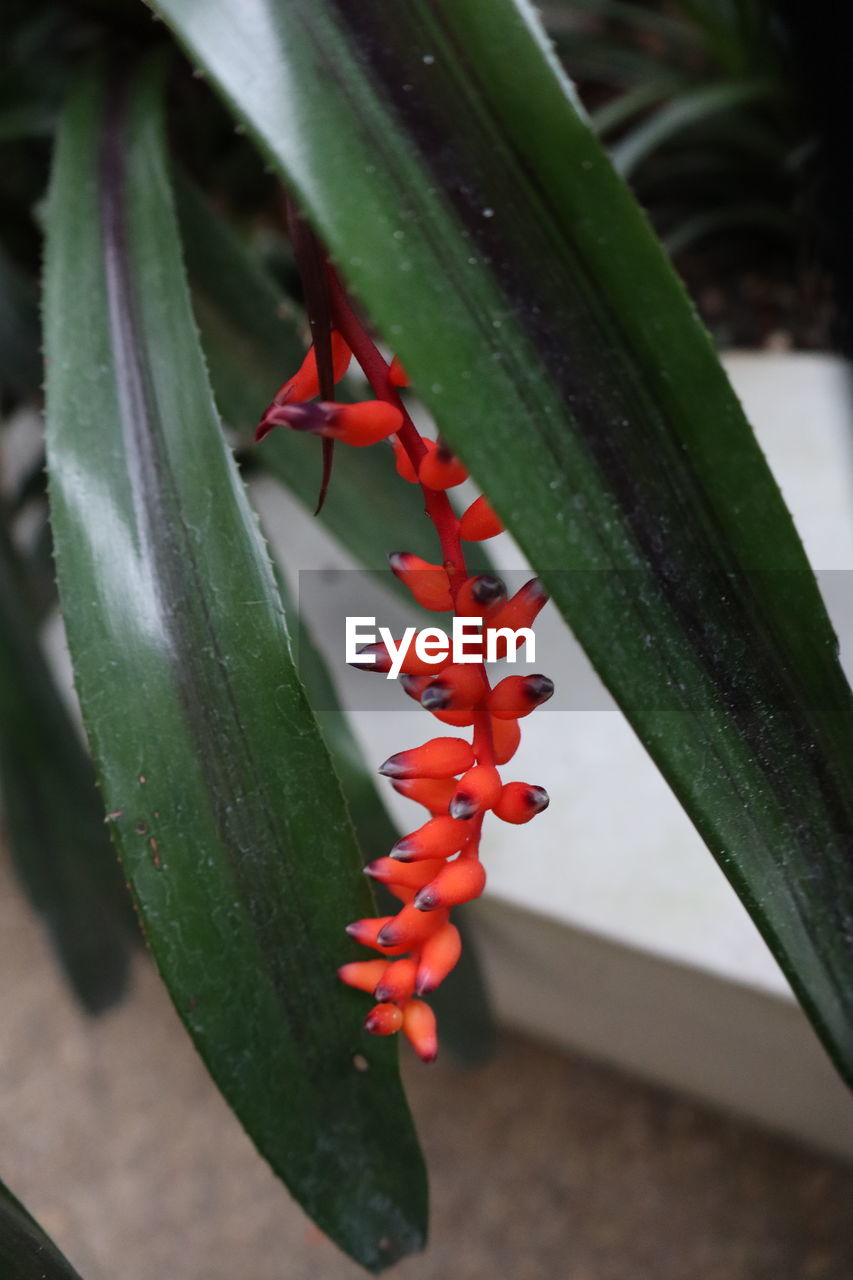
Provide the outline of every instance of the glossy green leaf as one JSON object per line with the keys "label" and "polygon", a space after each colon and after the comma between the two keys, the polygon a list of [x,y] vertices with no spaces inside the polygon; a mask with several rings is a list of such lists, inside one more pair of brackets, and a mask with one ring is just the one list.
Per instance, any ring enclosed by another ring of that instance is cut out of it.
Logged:
{"label": "glossy green leaf", "polygon": [[[157,0],[155,5],[282,172],[384,336],[393,343],[440,428],[486,490],[759,925],[844,1074],[853,1079],[853,701],[837,660],[837,644],[793,524],[706,335],[644,218],[591,132],[528,4],[511,0],[437,0],[432,5],[260,0]],[[557,803],[571,804],[571,778]]]}
{"label": "glossy green leaf", "polygon": [[48,370],[48,464],[60,593],[83,713],[113,830],[152,951],[178,1011],[218,1085],[264,1156],[319,1225],[362,1264],[377,1269],[423,1243],[426,1192],[424,1170],[396,1068],[396,1047],[363,1033],[359,1010],[336,979],[336,967],[357,952],[342,932],[349,919],[373,913],[343,795],[294,667],[271,566],[216,416],[190,311],[163,147],[158,77],[145,72],[130,88],[86,77],[68,104],[59,140],[49,204],[45,305]]}
{"label": "glossy green leaf", "polygon": [[87,1011],[99,1012],[115,1004],[127,986],[133,922],[123,879],[106,829],[92,767],[41,653],[21,564],[5,529],[0,526],[0,787],[5,828],[15,869],[32,903],[43,920],[71,986]]}
{"label": "glossy green leaf", "polygon": [[80,1280],[79,1276],[35,1220],[2,1182],[0,1182],[0,1274],[4,1280]]}

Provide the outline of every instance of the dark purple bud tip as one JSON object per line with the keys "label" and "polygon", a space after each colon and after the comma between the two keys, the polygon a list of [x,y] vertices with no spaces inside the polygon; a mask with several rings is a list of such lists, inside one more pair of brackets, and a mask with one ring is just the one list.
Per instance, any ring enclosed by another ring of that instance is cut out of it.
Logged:
{"label": "dark purple bud tip", "polygon": [[416,982],[415,990],[415,994],[420,997],[428,994],[435,990],[435,983],[432,982],[429,977],[424,977]]}
{"label": "dark purple bud tip", "polygon": [[380,984],[374,989],[373,996],[379,1002],[384,1002],[392,999],[394,994],[393,989],[390,989]]}
{"label": "dark purple bud tip", "polygon": [[381,775],[391,778],[403,778],[406,774],[406,769],[405,764],[402,758],[406,753],[398,753],[388,758],[379,768],[378,771]]}
{"label": "dark purple bud tip", "polygon": [[376,940],[381,947],[396,946],[400,940],[397,933],[394,922],[392,920],[380,930]]}
{"label": "dark purple bud tip", "polygon": [[400,684],[404,691],[409,696],[419,700],[420,696],[419,692],[421,682],[424,677],[404,674],[399,677]]}
{"label": "dark purple bud tip", "polygon": [[477,812],[477,803],[471,796],[466,793],[457,792],[453,797],[449,806],[449,815],[456,819],[467,820],[473,817]]}
{"label": "dark purple bud tip", "polygon": [[[380,642],[361,647],[358,651],[358,659],[349,663],[354,669],[381,674],[387,673],[390,669],[390,658],[384,645]],[[370,662],[365,659],[373,655],[374,661]]]}
{"label": "dark purple bud tip", "polygon": [[505,584],[495,575],[486,574],[477,576],[471,586],[471,593],[475,601],[483,607],[491,606],[506,598],[507,592]]}
{"label": "dark purple bud tip", "polygon": [[438,905],[438,899],[436,893],[428,886],[425,887],[419,891],[414,900],[414,906],[421,911],[428,912],[435,909]]}
{"label": "dark purple bud tip", "polygon": [[452,692],[439,680],[427,686],[423,691],[420,698],[421,705],[429,711],[435,711],[445,709],[452,700]]}
{"label": "dark purple bud tip", "polygon": [[356,937],[359,931],[357,923],[353,923],[345,926],[345,932],[348,936],[352,937]]}
{"label": "dark purple bud tip", "polygon": [[532,785],[527,789],[524,798],[524,802],[535,814],[544,811],[550,805],[550,798],[547,792],[543,787]]}
{"label": "dark purple bud tip", "polygon": [[410,861],[413,848],[407,837],[402,837],[392,846],[388,856],[396,860],[403,862]]}
{"label": "dark purple bud tip", "polygon": [[439,437],[436,443],[436,455],[443,462],[449,462],[455,460],[455,456],[446,441]]}
{"label": "dark purple bud tip", "polygon": [[554,692],[554,682],[544,674],[535,674],[528,677],[525,682],[525,693],[531,702],[538,705],[551,698]]}
{"label": "dark purple bud tip", "polygon": [[324,402],[300,402],[277,406],[269,412],[268,417],[275,424],[285,425],[294,430],[311,433],[321,432],[330,425],[337,413],[339,406]]}
{"label": "dark purple bud tip", "polygon": [[390,568],[396,573],[405,570],[406,562],[410,553],[400,552],[388,553],[388,560]]}

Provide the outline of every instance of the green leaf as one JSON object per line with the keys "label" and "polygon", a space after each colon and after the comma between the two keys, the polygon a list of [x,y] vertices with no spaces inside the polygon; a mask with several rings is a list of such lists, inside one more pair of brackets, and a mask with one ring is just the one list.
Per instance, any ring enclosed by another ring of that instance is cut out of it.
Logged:
{"label": "green leaf", "polygon": [[103,1011],[120,1000],[127,986],[131,938],[136,931],[122,877],[105,826],[92,767],[41,653],[19,560],[4,527],[0,523],[0,786],[5,824],[15,869],[34,907],[44,921],[71,986],[85,1008],[92,1013]]}
{"label": "green leaf", "polygon": [[[705,333],[647,223],[591,132],[529,6],[509,0],[437,0],[431,5],[339,4],[331,0],[157,1],[155,5],[283,173],[379,328],[396,349],[444,434],[488,493],[771,945],[843,1074],[853,1077],[853,699],[838,664],[836,640],[790,517]],[[571,779],[557,803],[572,804]]]}
{"label": "green leaf", "polygon": [[363,1033],[360,1008],[336,979],[336,967],[356,952],[343,931],[347,921],[373,911],[340,787],[295,670],[269,560],[216,416],[191,315],[164,155],[158,77],[145,70],[130,88],[89,75],[72,96],[61,129],[49,203],[45,302],[50,493],[60,593],[84,717],[112,827],[151,948],[175,1005],[214,1078],[259,1149],[317,1223],[358,1261],[376,1270],[423,1243],[426,1191],[423,1165],[397,1073],[395,1046]]}
{"label": "green leaf", "polygon": [[5,1280],[80,1280],[79,1276],[35,1220],[2,1182],[0,1182],[0,1272]]}

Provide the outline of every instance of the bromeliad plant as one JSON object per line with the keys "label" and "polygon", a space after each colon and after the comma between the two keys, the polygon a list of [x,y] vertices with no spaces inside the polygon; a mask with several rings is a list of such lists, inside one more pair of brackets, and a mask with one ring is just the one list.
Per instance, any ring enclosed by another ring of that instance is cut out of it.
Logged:
{"label": "bromeliad plant", "polygon": [[[397,783],[433,816],[399,845],[340,713],[318,722],[313,707],[328,706],[329,676],[315,659],[295,670],[279,587],[229,445],[315,506],[315,434],[324,439],[321,522],[371,569],[391,547],[395,574],[422,604],[528,624],[548,595],[569,624],[761,929],[843,1077],[853,1079],[853,698],[838,665],[836,641],[792,522],[708,339],[651,231],[595,138],[526,0],[449,0],[388,6],[381,0],[151,0],[157,25],[135,0],[8,7],[14,38],[0,43],[22,101],[3,118],[0,188],[7,217],[0,327],[4,409],[38,408],[39,342],[44,340],[50,517],[59,593],[92,760],[90,765],[36,652],[37,627],[52,599],[40,463],[7,478],[0,575],[3,809],[19,867],[82,997],[95,1009],[118,997],[129,956],[123,906],[102,833],[110,831],[148,943],[177,1009],[214,1079],[263,1155],[321,1228],[363,1265],[377,1270],[424,1244],[427,1184],[390,1037],[370,1035],[402,1024],[425,1057],[434,1046],[422,996],[449,967],[459,945],[447,909],[482,886],[478,841],[484,813],[526,818],[545,797],[491,772],[513,752],[519,713],[550,690],[545,680],[489,687],[484,671],[407,672],[406,685],[432,716],[473,732],[473,742],[444,733],[388,762]],[[0,1196],[0,1241],[22,1277],[71,1274],[12,1198]],[[505,526],[517,539],[537,579],[509,602],[472,541]],[[282,233],[274,177],[302,212],[292,234],[315,235],[327,248],[300,292]],[[270,438],[246,454],[250,435],[282,372],[304,358],[299,299],[306,304],[315,349],[263,417]],[[335,400],[335,377],[351,353],[372,386],[374,402]],[[413,427],[400,393],[403,367],[441,434],[433,448]],[[469,472],[484,494],[457,521],[445,487]],[[398,889],[399,913],[378,916],[362,864]],[[412,482],[421,483],[441,550],[413,526]],[[339,970],[380,996],[365,1032],[362,1001],[336,979]],[[46,241],[40,337],[32,277],[42,228]],[[360,917],[360,927],[380,949],[372,962],[343,929]],[[242,131],[226,143],[209,81]],[[448,981],[476,986],[467,945]],[[50,197],[31,216],[50,156]],[[39,76],[20,74],[27,50],[38,52]],[[358,445],[396,436],[395,455]],[[262,228],[267,257],[254,250],[246,227]],[[438,1022],[463,1024],[456,999]],[[379,355],[378,338],[400,356],[391,366]],[[162,54],[172,58],[167,109]]]}

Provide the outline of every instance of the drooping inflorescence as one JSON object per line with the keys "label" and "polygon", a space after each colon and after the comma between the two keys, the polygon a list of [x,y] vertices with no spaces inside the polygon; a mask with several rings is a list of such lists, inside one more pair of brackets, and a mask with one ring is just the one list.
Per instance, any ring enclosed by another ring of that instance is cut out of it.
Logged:
{"label": "drooping inflorescence", "polygon": [[[429,818],[365,868],[366,874],[389,889],[402,905],[396,915],[364,919],[348,925],[347,932],[359,943],[379,953],[379,958],[342,965],[338,977],[377,1000],[364,1025],[372,1034],[389,1035],[402,1030],[422,1059],[432,1062],[437,1052],[436,1021],[431,1007],[422,999],[442,982],[456,965],[461,951],[460,935],[450,918],[451,908],[480,896],[487,878],[479,854],[483,821],[489,811],[507,823],[526,823],[549,804],[544,788],[517,781],[503,782],[497,768],[510,762],[520,743],[519,721],[552,695],[553,684],[545,675],[507,676],[492,688],[485,663],[486,653],[506,657],[508,632],[530,627],[548,598],[535,578],[509,598],[503,581],[491,574],[469,575],[461,542],[486,540],[502,531],[500,520],[482,496],[458,518],[445,492],[468,479],[466,470],[444,442],[422,438],[398,393],[408,380],[398,360],[385,361],[331,267],[326,267],[327,309],[331,324],[321,361],[313,345],[299,371],[283,385],[259,422],[257,441],[279,425],[360,447],[388,439],[402,479],[419,486],[440,541],[440,563],[430,563],[403,551],[389,555],[390,567],[423,608],[483,620],[481,650],[467,643],[476,663],[424,662],[410,646],[401,669],[402,688],[443,726],[471,730],[471,741],[440,732],[421,745],[394,754],[379,768],[396,790],[428,811]],[[356,404],[339,404],[330,398],[330,382],[342,379],[354,357],[377,398]],[[388,672],[392,659],[382,644],[370,646],[371,672]]]}

